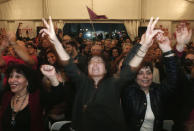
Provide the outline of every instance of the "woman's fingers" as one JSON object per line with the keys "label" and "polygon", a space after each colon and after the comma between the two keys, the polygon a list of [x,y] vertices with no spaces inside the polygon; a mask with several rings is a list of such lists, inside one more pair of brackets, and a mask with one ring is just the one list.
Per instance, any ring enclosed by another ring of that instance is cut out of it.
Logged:
{"label": "woman's fingers", "polygon": [[46,29],[42,29],[39,33],[43,33],[41,34],[43,38],[46,34],[49,36],[49,37],[51,41],[53,41],[57,39],[56,36],[55,32],[54,27],[51,16],[49,16],[49,25],[48,23],[44,18],[42,19],[46,27]]}
{"label": "woman's fingers", "polygon": [[41,37],[45,37],[46,35],[46,33],[42,33]]}
{"label": "woman's fingers", "polygon": [[48,72],[49,73],[54,71],[54,67],[50,65],[42,65],[40,69],[41,69],[41,71],[45,76]]}
{"label": "woman's fingers", "polygon": [[167,38],[169,37],[164,36],[164,34],[160,33],[156,36],[158,42],[161,43],[169,39]]}
{"label": "woman's fingers", "polygon": [[47,29],[49,29],[49,25],[45,19],[43,17],[42,20]]}
{"label": "woman's fingers", "polygon": [[153,17],[151,17],[149,23],[147,27],[147,31],[150,31],[151,30],[151,26],[153,21]]}
{"label": "woman's fingers", "polygon": [[157,23],[159,19],[159,17],[157,17],[151,25],[151,30],[154,30],[155,26]]}
{"label": "woman's fingers", "polygon": [[151,17],[149,24],[148,24],[146,33],[148,37],[150,35],[152,37],[153,37],[158,33],[156,32],[161,32],[161,30],[159,31],[160,30],[156,30],[158,31],[154,30],[155,26],[157,23],[159,19],[159,17],[157,17],[153,22],[153,17]]}
{"label": "woman's fingers", "polygon": [[154,30],[152,33],[151,37],[154,37],[156,34],[161,33],[165,33],[161,30],[159,28],[158,30]]}
{"label": "woman's fingers", "polygon": [[43,70],[45,71],[49,71],[53,70],[54,67],[50,65],[43,65]]}
{"label": "woman's fingers", "polygon": [[39,33],[43,35],[42,36],[43,38],[46,34],[49,35],[49,31],[46,29],[41,29]]}
{"label": "woman's fingers", "polygon": [[158,42],[162,41],[162,34],[160,33],[159,32],[157,36],[156,34],[156,38]]}
{"label": "woman's fingers", "polygon": [[54,29],[54,27],[51,16],[49,16],[49,20],[50,28],[53,29]]}
{"label": "woman's fingers", "polygon": [[193,37],[192,36],[192,29],[189,29],[189,38]]}

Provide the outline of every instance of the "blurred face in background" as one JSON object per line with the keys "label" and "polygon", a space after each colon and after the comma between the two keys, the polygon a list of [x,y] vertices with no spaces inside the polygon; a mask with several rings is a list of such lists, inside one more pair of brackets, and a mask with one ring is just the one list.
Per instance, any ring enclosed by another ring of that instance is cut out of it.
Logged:
{"label": "blurred face in background", "polygon": [[105,40],[104,44],[105,48],[104,47],[105,51],[110,51],[111,47],[111,40]]}
{"label": "blurred face in background", "polygon": [[47,39],[43,39],[42,42],[42,47],[45,49],[51,46],[51,44],[49,40]]}
{"label": "blurred face in background", "polygon": [[65,48],[65,49],[69,55],[72,55],[73,51],[73,46],[69,44],[67,44]]}
{"label": "blurred face in background", "polygon": [[47,54],[47,59],[49,63],[49,64],[54,65],[56,62],[56,55],[55,57],[54,53],[50,52]]}
{"label": "blurred face in background", "polygon": [[87,47],[88,46],[90,49],[92,46],[93,42],[91,40],[87,40],[85,43]]}
{"label": "blurred face in background", "polygon": [[132,43],[130,39],[128,37],[126,40],[126,43],[130,43],[131,44]]}
{"label": "blurred face in background", "polygon": [[99,45],[103,48],[101,49],[104,50],[104,45],[101,41],[97,41],[96,40],[95,45]]}
{"label": "blurred face in background", "polygon": [[94,56],[98,56],[102,55],[102,47],[99,45],[93,45],[91,49],[91,55]]}
{"label": "blurred face in background", "polygon": [[158,48],[155,50],[155,54],[158,59],[162,54],[162,52],[160,48]]}
{"label": "blurred face in background", "polygon": [[122,52],[126,54],[131,50],[132,46],[131,44],[125,43],[123,45]]}
{"label": "blurred face in background", "polygon": [[7,50],[7,54],[8,56],[12,56],[16,57],[16,53],[13,47],[11,46],[9,46]]}
{"label": "blurred face in background", "polygon": [[118,49],[113,49],[112,52],[112,56],[115,58],[119,56],[119,52]]}
{"label": "blurred face in background", "polygon": [[27,45],[26,48],[27,46],[27,50],[30,55],[36,55],[37,51],[32,45]]}
{"label": "blurred face in background", "polygon": [[79,38],[82,38],[83,37],[83,33],[79,33]]}
{"label": "blurred face in background", "polygon": [[64,35],[62,39],[62,43],[63,47],[66,47],[66,43],[70,42],[71,41],[71,37],[68,35]]}
{"label": "blurred face in background", "polygon": [[88,55],[90,54],[90,47],[89,46],[85,46],[84,50],[82,51],[84,51],[83,54]]}
{"label": "blurred face in background", "polygon": [[112,40],[111,44],[111,48],[117,47],[116,46],[117,44],[115,40]]}

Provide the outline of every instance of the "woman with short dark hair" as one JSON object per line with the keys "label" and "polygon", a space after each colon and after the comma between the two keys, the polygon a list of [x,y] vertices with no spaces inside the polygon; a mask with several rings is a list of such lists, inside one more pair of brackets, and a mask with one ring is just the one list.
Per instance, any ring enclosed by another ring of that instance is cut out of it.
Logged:
{"label": "woman with short dark hair", "polygon": [[[152,38],[158,33],[163,31],[160,30],[153,30],[158,20],[158,17],[154,22],[152,17],[149,23],[148,29],[143,37],[140,44],[133,48],[126,58],[126,63],[123,67],[118,77],[106,77],[107,71],[105,62],[101,56],[93,56],[89,61],[88,66],[88,75],[86,75],[79,70],[73,62],[68,54],[63,48],[61,44],[58,40],[54,31],[53,23],[52,22],[51,17],[49,17],[49,24],[43,19],[44,23],[47,29],[42,29],[43,35],[48,34],[50,40],[53,44],[60,58],[63,62],[66,74],[69,76],[74,83],[76,87],[77,91],[74,104],[72,124],[76,131],[125,131],[125,127],[126,127],[124,118],[122,110],[120,103],[120,94],[123,88],[126,84],[134,79],[135,73],[137,68],[143,59],[148,49],[152,44]],[[138,54],[140,56],[135,56]]]}
{"label": "woman with short dark hair", "polygon": [[43,108],[45,105],[49,105],[54,104],[58,101],[58,98],[57,98],[60,93],[60,88],[54,88],[55,86],[59,86],[59,82],[57,78],[55,70],[53,66],[45,65],[41,66],[41,70],[44,75],[49,78],[53,87],[53,92],[47,92],[42,89],[39,84],[41,83],[39,77],[35,76],[35,71],[28,67],[28,66],[20,64],[21,65],[13,65],[10,67],[8,67],[7,74],[8,78],[7,83],[2,98],[1,102],[0,115],[0,131],[44,131],[43,114]]}
{"label": "woman with short dark hair", "polygon": [[166,69],[167,77],[166,81],[165,81],[160,84],[154,83],[153,80],[153,70],[152,63],[150,62],[144,62],[139,66],[139,70],[137,71],[136,78],[133,84],[128,85],[128,88],[125,89],[123,93],[122,100],[122,104],[127,124],[128,128],[128,131],[161,131],[162,129],[162,121],[165,114],[164,113],[164,108],[166,103],[168,103],[169,98],[175,94],[176,85],[177,81],[177,64],[175,56],[171,49],[170,42],[169,38],[161,33],[157,35],[157,38],[159,46],[163,53],[163,57]]}

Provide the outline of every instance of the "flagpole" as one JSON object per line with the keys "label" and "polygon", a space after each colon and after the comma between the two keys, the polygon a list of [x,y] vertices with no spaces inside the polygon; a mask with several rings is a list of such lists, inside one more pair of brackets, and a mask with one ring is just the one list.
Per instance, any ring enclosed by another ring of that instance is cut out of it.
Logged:
{"label": "flagpole", "polygon": [[[93,22],[92,21],[90,17],[90,21],[94,32],[95,37],[96,37],[96,33]],[[93,0],[92,1],[92,11],[93,9]]]}
{"label": "flagpole", "polygon": [[91,19],[90,18],[90,23],[92,26],[93,32],[94,30],[95,38],[96,36],[96,32],[94,26],[94,25]]}
{"label": "flagpole", "polygon": [[93,9],[93,0],[92,1],[92,11]]}
{"label": "flagpole", "polygon": [[[94,32],[96,38],[96,33],[93,22],[89,14],[90,21],[91,27],[92,25],[92,29]],[[93,0],[92,1],[92,11],[93,9]],[[86,6],[88,9],[87,5]]]}

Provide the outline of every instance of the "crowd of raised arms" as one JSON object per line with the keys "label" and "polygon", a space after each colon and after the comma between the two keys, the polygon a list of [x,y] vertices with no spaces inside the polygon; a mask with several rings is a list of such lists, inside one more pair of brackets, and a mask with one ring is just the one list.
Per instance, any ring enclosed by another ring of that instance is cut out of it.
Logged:
{"label": "crowd of raised arms", "polygon": [[58,121],[68,121],[69,123],[62,126],[58,131],[165,131],[163,124],[164,120],[172,120],[174,124],[172,126],[172,131],[194,131],[194,44],[191,40],[192,34],[192,30],[187,22],[180,22],[176,28],[175,36],[175,40],[171,40],[170,34],[161,28],[155,28],[159,18],[151,18],[146,31],[141,37],[131,41],[130,37],[122,36],[119,38],[108,38],[96,37],[95,40],[85,40],[82,33],[76,36],[65,34],[60,30],[56,31],[50,16],[47,22],[43,17],[44,28],[39,33],[36,38],[22,37],[21,28],[21,24],[19,24],[16,33],[9,33],[5,30],[0,30],[0,131],[46,131],[50,130],[50,125]]}

